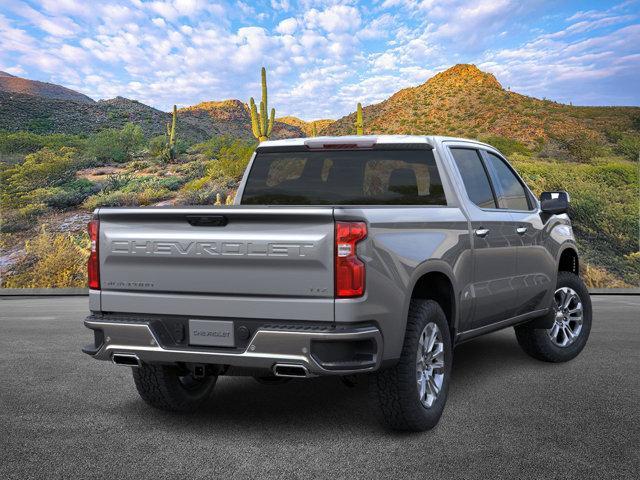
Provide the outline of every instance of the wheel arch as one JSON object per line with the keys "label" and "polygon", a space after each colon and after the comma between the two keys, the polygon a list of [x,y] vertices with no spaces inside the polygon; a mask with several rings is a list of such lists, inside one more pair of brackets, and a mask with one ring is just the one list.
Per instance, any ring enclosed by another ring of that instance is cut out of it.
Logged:
{"label": "wheel arch", "polygon": [[422,268],[416,270],[413,280],[411,290],[411,294],[407,296],[404,319],[407,318],[410,301],[415,298],[433,300],[439,303],[444,312],[450,327],[451,338],[454,339],[454,335],[457,328],[458,306],[458,289],[454,277],[453,272],[447,263],[435,261],[427,261]]}
{"label": "wheel arch", "polygon": [[558,256],[557,263],[557,271],[567,271],[579,275],[580,269],[579,258],[577,250],[574,244],[573,243],[566,245],[560,249]]}

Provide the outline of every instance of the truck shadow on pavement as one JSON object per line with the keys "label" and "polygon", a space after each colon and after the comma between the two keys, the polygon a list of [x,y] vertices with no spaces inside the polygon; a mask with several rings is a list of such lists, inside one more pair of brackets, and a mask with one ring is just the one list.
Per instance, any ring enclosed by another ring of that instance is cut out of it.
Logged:
{"label": "truck shadow on pavement", "polygon": [[[315,429],[372,429],[380,429],[369,406],[368,379],[366,375],[358,376],[356,385],[352,387],[346,386],[339,378],[331,377],[297,380],[277,385],[263,385],[248,377],[221,377],[210,403],[200,412],[181,416],[183,420],[178,423],[189,429],[199,429],[209,431],[227,426],[241,429],[258,427],[262,430],[301,429],[313,424]],[[510,388],[509,381],[515,370],[539,368],[540,362],[531,359],[521,351],[513,335],[502,333],[484,337],[458,346],[454,354],[454,368],[447,409],[455,410],[458,403],[469,403],[468,395],[476,395],[475,390],[487,379],[499,383],[502,376],[505,391]],[[175,414],[156,412],[163,420]],[[137,401],[137,406],[146,410],[145,415],[149,415],[149,408]]]}

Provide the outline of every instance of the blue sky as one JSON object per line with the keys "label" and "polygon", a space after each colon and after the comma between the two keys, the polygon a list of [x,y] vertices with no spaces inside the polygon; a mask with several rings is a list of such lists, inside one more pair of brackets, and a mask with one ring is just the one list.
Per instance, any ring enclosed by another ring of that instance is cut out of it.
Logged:
{"label": "blue sky", "polygon": [[187,0],[144,1],[140,0],[99,1],[75,0],[0,0],[0,70],[24,77],[61,84],[98,99],[125,96],[167,111],[174,102],[182,107],[203,101],[236,98],[246,101],[259,93],[259,69],[263,64],[268,70],[270,105],[276,107],[278,115],[295,115],[304,119],[335,118],[353,111],[358,100],[365,105],[379,102],[401,88],[420,84],[436,73],[458,63],[474,63],[482,69],[494,73],[503,86],[524,94],[580,105],[640,105],[640,1],[450,0],[373,0],[368,2],[312,0],[213,1]]}

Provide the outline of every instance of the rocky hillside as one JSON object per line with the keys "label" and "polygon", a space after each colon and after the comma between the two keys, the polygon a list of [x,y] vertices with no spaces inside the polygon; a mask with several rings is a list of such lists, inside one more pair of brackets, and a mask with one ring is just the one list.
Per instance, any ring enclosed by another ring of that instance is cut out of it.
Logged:
{"label": "rocky hillside", "polygon": [[11,75],[5,72],[0,71],[0,92],[4,92],[10,94],[24,94],[33,95],[44,98],[59,100],[72,101],[82,103],[94,103],[94,100],[83,94],[59,85],[22,78]]}
{"label": "rocky hillside", "polygon": [[[231,100],[203,102],[193,106],[183,108],[178,110],[179,118],[185,119],[191,124],[207,132],[209,137],[213,135],[228,135],[240,138],[253,139],[250,114],[247,105],[239,100]],[[276,120],[272,134],[274,138],[287,138],[304,136],[303,130],[297,126]]]}
{"label": "rocky hillside", "polygon": [[[640,107],[576,107],[530,97],[504,89],[492,74],[483,72],[473,65],[459,64],[433,77],[421,85],[399,91],[383,102],[363,108],[365,133],[406,134],[435,134],[461,136],[474,138],[492,135],[512,138],[530,146],[542,143],[550,138],[562,138],[579,134],[604,142],[604,133],[609,129],[624,131],[637,128],[640,123]],[[338,120],[326,128],[322,133],[342,135],[354,133],[355,112]]]}
{"label": "rocky hillside", "polygon": [[294,116],[286,116],[275,119],[278,121],[299,128],[303,132],[305,136],[311,136],[312,132],[312,125],[315,124],[316,130],[318,135],[321,135],[326,127],[334,122],[334,120],[328,119],[322,119],[316,120],[309,122],[305,121]]}

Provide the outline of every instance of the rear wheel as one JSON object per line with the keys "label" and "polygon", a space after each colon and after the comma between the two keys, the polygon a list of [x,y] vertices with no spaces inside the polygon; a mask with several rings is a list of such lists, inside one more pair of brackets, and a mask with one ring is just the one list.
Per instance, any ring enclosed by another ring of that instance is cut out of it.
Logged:
{"label": "rear wheel", "polygon": [[452,362],[452,349],[448,323],[446,317],[439,304],[432,300],[412,300],[409,313],[404,344],[400,360],[395,367],[375,373],[370,377],[370,392],[374,406],[383,424],[395,430],[422,431],[432,428],[437,424],[445,406],[448,391]]}
{"label": "rear wheel", "polygon": [[201,407],[210,397],[217,380],[217,375],[209,375],[198,379],[187,369],[176,366],[164,365],[142,364],[143,365],[132,369],[134,381],[139,394],[144,401],[155,408],[168,411],[183,412],[193,411]]}
{"label": "rear wheel", "polygon": [[559,271],[554,298],[554,309],[553,322],[550,328],[539,328],[534,324],[526,324],[515,327],[516,335],[518,342],[525,352],[537,359],[549,362],[564,362],[575,358],[585,346],[589,336],[592,319],[592,311],[589,293],[583,281],[578,276],[571,272]]}

